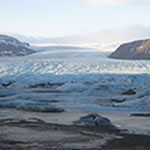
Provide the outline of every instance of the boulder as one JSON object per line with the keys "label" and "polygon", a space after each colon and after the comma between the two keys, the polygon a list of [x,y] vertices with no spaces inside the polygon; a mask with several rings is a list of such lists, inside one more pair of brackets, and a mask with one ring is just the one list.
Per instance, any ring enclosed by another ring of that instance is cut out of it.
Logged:
{"label": "boulder", "polygon": [[90,113],[89,115],[81,117],[80,118],[79,120],[73,122],[74,125],[81,126],[99,126],[103,127],[116,128],[115,125],[112,124],[110,120],[106,118],[101,116],[98,114],[94,113]]}

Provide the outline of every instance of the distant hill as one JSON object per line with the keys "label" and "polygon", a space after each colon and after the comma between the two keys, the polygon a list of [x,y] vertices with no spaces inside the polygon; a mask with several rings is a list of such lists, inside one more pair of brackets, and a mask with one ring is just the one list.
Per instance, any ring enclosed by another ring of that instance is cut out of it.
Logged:
{"label": "distant hill", "polygon": [[29,55],[35,52],[33,49],[31,49],[29,44],[27,43],[23,43],[18,40],[15,38],[5,35],[0,35],[0,56],[22,56]]}
{"label": "distant hill", "polygon": [[114,52],[109,56],[109,58],[120,59],[134,59],[134,60],[138,59],[136,60],[141,59],[150,59],[150,39],[146,40],[141,40],[128,43],[124,44],[123,44]]}

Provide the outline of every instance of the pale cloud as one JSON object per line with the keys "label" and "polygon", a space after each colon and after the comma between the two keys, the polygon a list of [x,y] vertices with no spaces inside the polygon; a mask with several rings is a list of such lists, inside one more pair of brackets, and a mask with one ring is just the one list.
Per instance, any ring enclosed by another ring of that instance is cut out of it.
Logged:
{"label": "pale cloud", "polygon": [[107,44],[114,43],[122,43],[126,42],[131,41],[142,39],[150,39],[150,26],[132,25],[134,26],[130,26],[125,28],[116,28],[104,29],[98,32],[94,33],[87,34],[86,37],[89,37],[88,43],[89,42],[95,43],[94,42],[102,44],[102,43],[106,44],[107,42]]}
{"label": "pale cloud", "polygon": [[130,5],[141,4],[141,2],[146,1],[148,0],[84,0],[85,4],[86,4],[90,6],[117,6],[126,5]]}
{"label": "pale cloud", "polygon": [[[98,31],[95,33],[86,33],[82,35],[78,35],[63,37],[59,37],[55,38],[51,37],[52,38],[34,37],[28,37],[16,34],[15,33],[15,37],[16,37],[22,41],[29,42],[29,43],[44,44],[81,44],[85,43],[92,44],[98,43],[99,45],[106,44],[111,44],[122,43],[136,40],[143,39],[149,39],[150,37],[150,26],[145,26],[135,25],[133,26],[132,26],[124,28],[115,28],[105,29]],[[14,37],[14,34],[13,35]]]}

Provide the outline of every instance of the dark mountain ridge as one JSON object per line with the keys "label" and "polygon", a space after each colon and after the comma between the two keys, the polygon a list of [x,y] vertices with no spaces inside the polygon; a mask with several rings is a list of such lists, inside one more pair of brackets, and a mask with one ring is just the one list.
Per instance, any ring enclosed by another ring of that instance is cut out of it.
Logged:
{"label": "dark mountain ridge", "polygon": [[109,54],[109,58],[120,59],[129,59],[133,60],[134,58],[134,60],[143,59],[150,59],[150,39],[146,39],[148,40],[140,40],[128,43],[123,44],[118,47],[120,48],[116,48],[118,49],[110,55]]}
{"label": "dark mountain ridge", "polygon": [[21,42],[17,39],[16,38],[5,35],[0,35],[0,56],[24,56],[29,55],[35,53],[35,50],[32,49],[28,43],[25,43]]}

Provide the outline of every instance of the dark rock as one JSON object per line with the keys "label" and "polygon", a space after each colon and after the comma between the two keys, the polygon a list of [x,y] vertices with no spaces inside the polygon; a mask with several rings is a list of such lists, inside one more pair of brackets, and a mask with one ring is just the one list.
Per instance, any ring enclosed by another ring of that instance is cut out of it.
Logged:
{"label": "dark rock", "polygon": [[48,112],[57,113],[64,112],[64,109],[62,108],[52,106],[50,107],[41,107],[43,108],[36,106],[31,107],[33,106],[24,107],[23,106],[16,108],[19,110],[31,111],[40,112]]}
{"label": "dark rock", "polygon": [[139,59],[150,59],[150,41],[149,39],[147,40],[141,40],[128,43],[124,44],[123,44],[114,52],[109,56],[109,58],[122,59],[133,59],[131,60],[136,59],[134,60]]}
{"label": "dark rock", "polygon": [[126,99],[112,99],[112,102],[121,103],[126,101]]}
{"label": "dark rock", "polygon": [[95,113],[92,113],[86,116],[80,117],[80,119],[76,121],[72,122],[75,124],[73,125],[84,126],[103,126],[111,128],[116,128],[111,122],[110,120]]}
{"label": "dark rock", "polygon": [[57,103],[61,101],[57,100],[51,100],[50,102],[53,103]]}
{"label": "dark rock", "polygon": [[40,83],[32,85],[31,84],[31,88],[35,88],[42,87],[46,88],[49,87],[56,87],[54,86],[58,87],[56,86],[61,86],[65,83],[53,83],[47,82],[49,83]]}
{"label": "dark rock", "polygon": [[132,116],[136,116],[139,117],[137,116],[142,117],[150,117],[150,113],[133,113],[129,115]]}
{"label": "dark rock", "polygon": [[3,83],[2,86],[4,87],[8,87],[14,83],[15,82],[11,82],[11,81],[7,83]]}
{"label": "dark rock", "polygon": [[130,89],[122,93],[122,95],[135,95],[136,93],[134,90]]}
{"label": "dark rock", "polygon": [[28,43],[23,43],[18,40],[15,38],[8,36],[4,35],[0,35],[0,56],[22,56],[29,55],[35,53],[35,52],[36,51],[31,48],[30,47]]}

